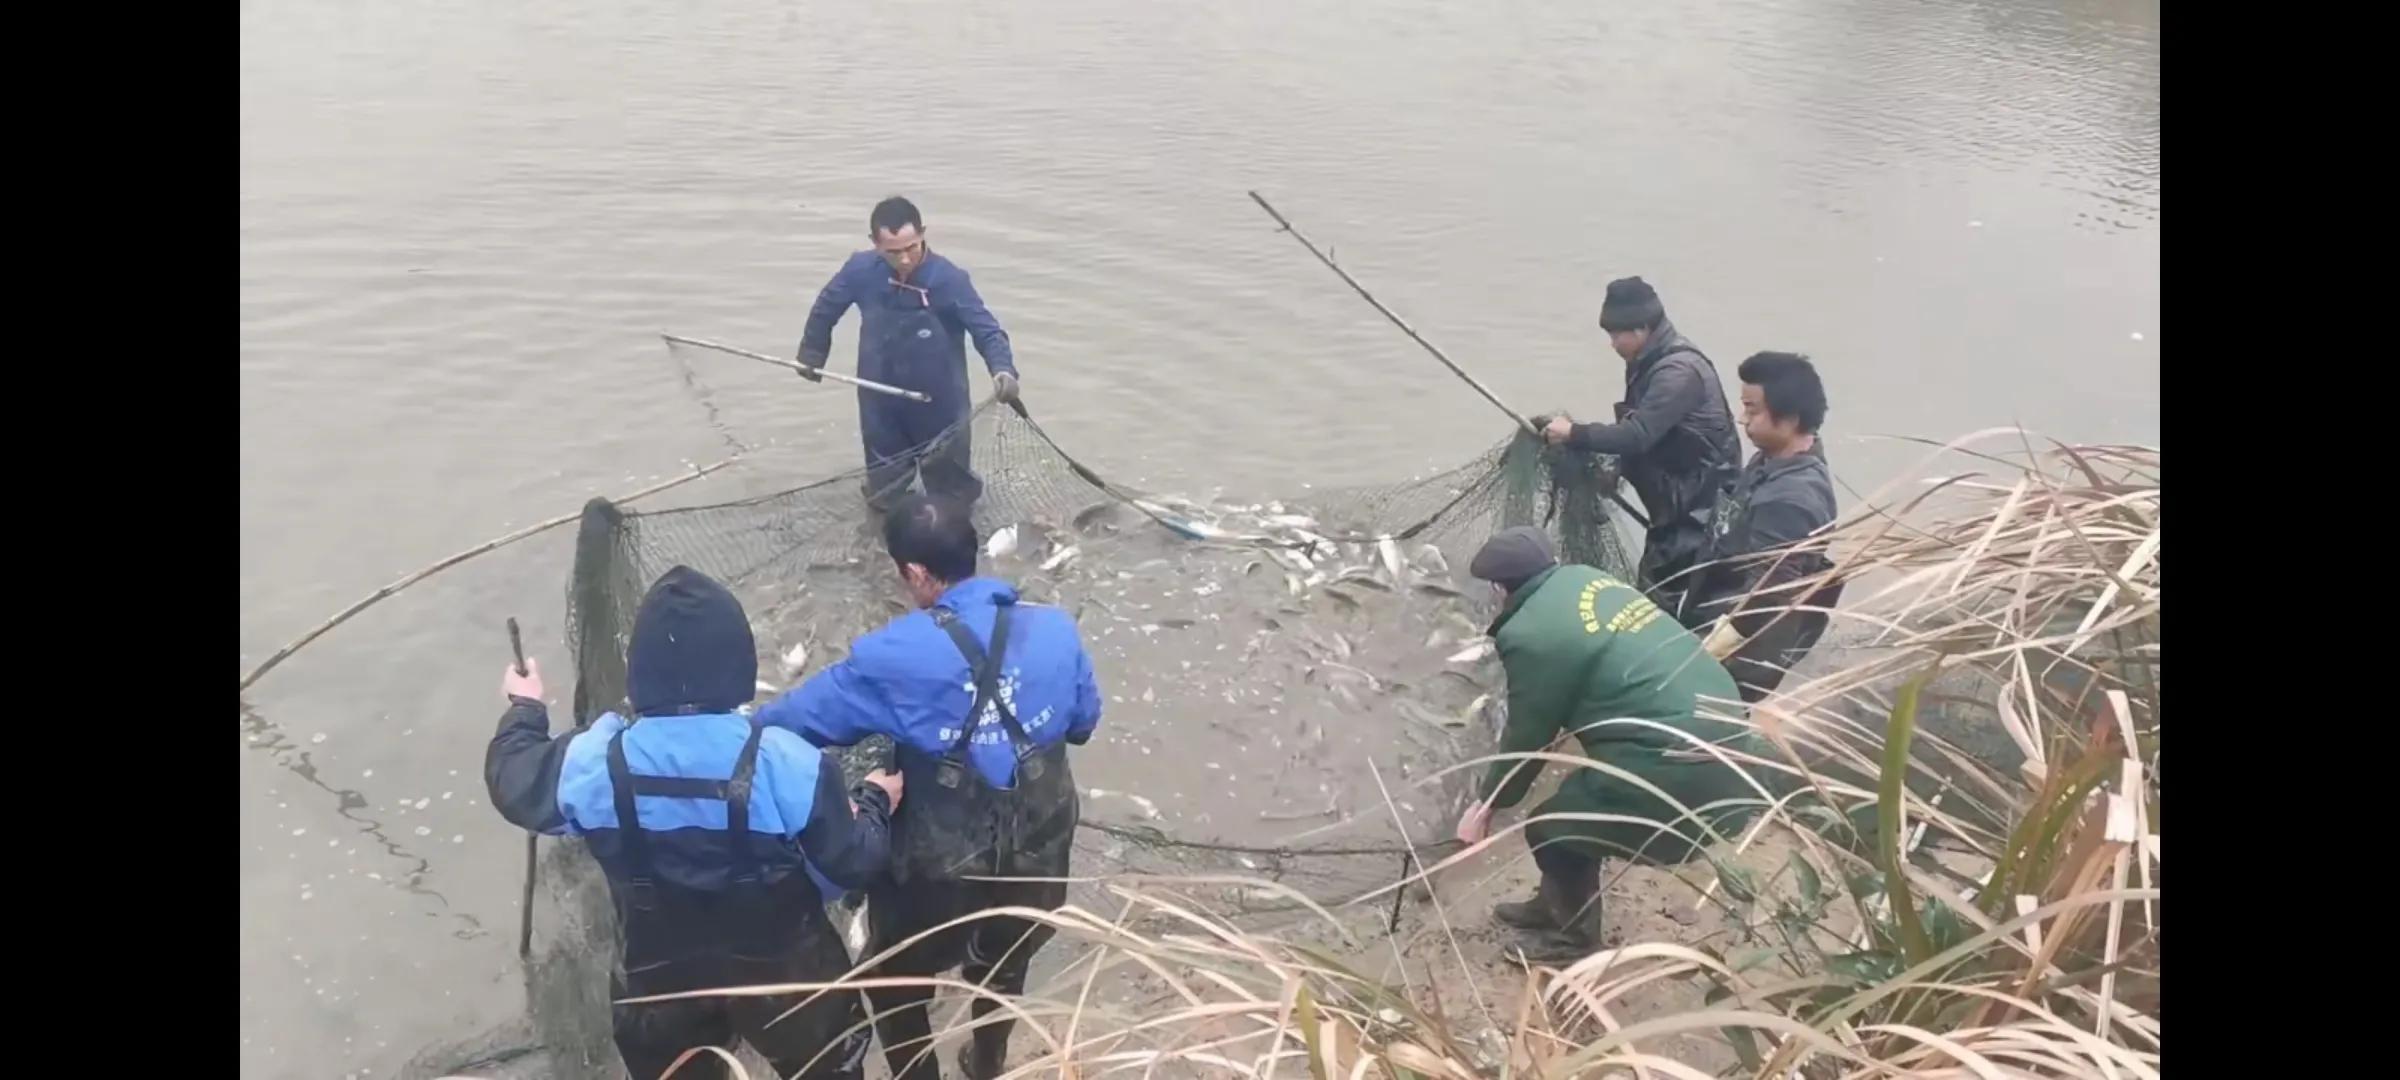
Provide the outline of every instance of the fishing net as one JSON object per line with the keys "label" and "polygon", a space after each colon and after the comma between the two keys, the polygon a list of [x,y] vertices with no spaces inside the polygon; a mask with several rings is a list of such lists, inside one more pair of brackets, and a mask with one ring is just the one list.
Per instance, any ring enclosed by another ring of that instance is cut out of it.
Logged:
{"label": "fishing net", "polygon": [[[1434,774],[1489,750],[1503,717],[1500,669],[1483,637],[1496,599],[1462,570],[1480,541],[1504,526],[1546,525],[1566,558],[1629,576],[1632,547],[1608,499],[1617,484],[1612,461],[1547,448],[1520,432],[1464,464],[1406,484],[1317,491],[1304,500],[1207,504],[1125,488],[1069,454],[1024,412],[989,402],[919,456],[933,460],[965,437],[985,488],[974,513],[987,545],[981,571],[1015,582],[1025,600],[1067,608],[1078,620],[1106,699],[1099,734],[1072,759],[1084,799],[1072,873],[1081,879],[1134,875],[1239,878],[1275,883],[1330,907],[1393,884],[1417,855],[1435,859],[1473,779],[1468,771]],[[862,467],[765,496],[642,513],[594,499],[581,521],[566,605],[578,722],[623,706],[630,623],[650,582],[679,563],[709,573],[740,596],[758,638],[762,700],[843,659],[849,642],[905,612],[869,501],[919,481],[907,473],[871,493]],[[615,929],[597,867],[577,844],[555,844],[543,860],[542,946],[531,968],[532,1024],[552,1055],[607,1061],[605,989]],[[1295,926],[1304,907],[1274,888],[1188,881],[1176,884],[1222,913],[1259,928]],[[852,780],[886,757],[886,747],[869,744],[844,752]],[[1368,926],[1399,912],[1381,901],[1349,908]],[[1103,884],[1076,885],[1071,901],[1097,906]],[[1063,962],[1045,952],[1034,973]]]}
{"label": "fishing net", "polygon": [[[1608,500],[1616,481],[1610,460],[1547,448],[1520,432],[1464,464],[1410,483],[1315,492],[1306,501],[1204,504],[1116,485],[1068,453],[1024,412],[990,401],[919,456],[937,461],[952,439],[968,438],[984,489],[974,514],[987,546],[982,571],[1015,581],[1027,601],[1062,605],[1078,617],[1109,701],[1101,739],[1077,756],[1077,780],[1088,789],[1077,873],[1230,871],[1283,880],[1327,902],[1392,881],[1406,847],[1384,805],[1350,805],[1358,773],[1381,768],[1412,835],[1433,835],[1456,799],[1410,788],[1413,779],[1469,755],[1495,731],[1498,665],[1478,643],[1493,604],[1489,589],[1454,571],[1490,533],[1515,524],[1547,525],[1565,558],[1629,576],[1631,547]],[[579,721],[622,706],[630,622],[648,585],[673,565],[692,566],[727,584],[744,602],[759,640],[763,692],[787,688],[842,657],[849,641],[904,612],[869,503],[919,481],[906,472],[870,493],[862,467],[761,498],[641,513],[596,500],[584,511],[568,593],[567,629],[576,666],[574,708]],[[882,757],[871,745],[845,757],[855,771]],[[1194,746],[1224,746],[1223,753],[1192,759]]]}

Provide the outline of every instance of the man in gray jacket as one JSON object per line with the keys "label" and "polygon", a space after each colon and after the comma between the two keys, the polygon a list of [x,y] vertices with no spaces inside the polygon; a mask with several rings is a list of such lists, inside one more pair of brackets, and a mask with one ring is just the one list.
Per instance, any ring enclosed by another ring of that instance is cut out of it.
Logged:
{"label": "man in gray jacket", "polygon": [[1549,419],[1543,432],[1551,444],[1622,458],[1621,472],[1643,502],[1649,521],[1635,583],[1662,608],[1682,618],[1691,576],[1707,545],[1709,517],[1716,494],[1731,481],[1740,459],[1733,420],[1712,362],[1674,327],[1654,289],[1637,276],[1608,284],[1599,321],[1616,353],[1627,363],[1625,398],[1615,406],[1616,422],[1577,424],[1564,414]]}
{"label": "man in gray jacket", "polygon": [[1758,450],[1714,510],[1704,564],[1697,571],[1686,625],[1706,635],[1709,648],[1736,678],[1743,700],[1755,703],[1773,691],[1822,633],[1842,589],[1838,579],[1809,583],[1831,566],[1821,549],[1802,542],[1833,523],[1837,510],[1835,492],[1817,434],[1828,408],[1824,386],[1807,356],[1784,352],[1760,352],[1739,365],[1744,433]]}

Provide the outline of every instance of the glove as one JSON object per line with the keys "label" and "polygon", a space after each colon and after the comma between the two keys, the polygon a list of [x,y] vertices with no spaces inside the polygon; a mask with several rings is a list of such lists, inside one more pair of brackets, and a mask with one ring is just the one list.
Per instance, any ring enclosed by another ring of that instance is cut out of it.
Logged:
{"label": "glove", "polygon": [[1721,662],[1734,653],[1744,641],[1743,637],[1734,627],[1730,618],[1720,618],[1703,642],[1706,651]]}
{"label": "glove", "polygon": [[1007,403],[1013,403],[1019,400],[1019,379],[1013,372],[997,372],[993,377],[995,395],[998,400]]}
{"label": "glove", "polygon": [[818,373],[827,363],[828,357],[824,355],[814,355],[803,349],[795,357],[801,367],[796,373],[802,378],[812,382],[822,382],[822,376]]}
{"label": "glove", "polygon": [[1494,808],[1488,801],[1478,801],[1469,807],[1462,816],[1453,835],[1460,843],[1471,846],[1481,842],[1488,836]]}

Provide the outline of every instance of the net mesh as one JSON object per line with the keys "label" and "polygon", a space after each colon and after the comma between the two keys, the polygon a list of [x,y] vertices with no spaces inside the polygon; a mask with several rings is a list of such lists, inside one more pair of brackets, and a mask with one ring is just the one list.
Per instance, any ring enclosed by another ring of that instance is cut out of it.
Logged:
{"label": "net mesh", "polygon": [[[1393,881],[1412,837],[1434,837],[1464,792],[1463,775],[1425,790],[1414,782],[1474,752],[1497,730],[1497,662],[1472,654],[1492,607],[1489,591],[1450,570],[1500,527],[1545,524],[1566,559],[1629,575],[1629,544],[1608,498],[1616,483],[1611,461],[1543,446],[1519,432],[1462,465],[1404,484],[1319,491],[1303,502],[1202,504],[1116,485],[1068,453],[1025,413],[989,401],[921,456],[939,455],[948,439],[969,438],[984,489],[974,514],[987,548],[982,571],[1015,580],[1026,600],[1067,606],[1081,623],[1110,703],[1101,740],[1077,757],[1077,780],[1087,788],[1077,875],[1231,873],[1279,880],[1328,903]],[[583,722],[623,704],[630,623],[648,584],[676,564],[710,573],[742,598],[759,641],[763,691],[788,687],[841,658],[848,642],[904,612],[869,503],[915,482],[907,473],[870,493],[863,467],[759,498],[640,513],[595,500],[585,510],[568,591],[568,635],[576,663],[575,712]],[[1190,761],[1193,746],[1259,740],[1264,756],[1227,745],[1219,760]],[[884,753],[871,744],[844,754],[854,778]],[[1358,787],[1370,772],[1388,781],[1391,799],[1367,798]]]}
{"label": "net mesh", "polygon": [[[1629,575],[1631,543],[1608,499],[1617,484],[1611,461],[1554,450],[1518,433],[1454,468],[1404,484],[1315,491],[1303,501],[1203,504],[1117,485],[1064,450],[1026,414],[988,402],[921,456],[940,454],[947,439],[971,438],[974,467],[986,486],[974,514],[987,546],[981,571],[1014,581],[1025,600],[1066,607],[1079,623],[1107,701],[1098,735],[1071,760],[1083,796],[1069,901],[1099,909],[1107,899],[1099,879],[1136,875],[1185,879],[1171,886],[1252,927],[1312,933],[1296,900],[1255,882],[1273,882],[1374,929],[1398,916],[1398,900],[1342,905],[1397,881],[1414,857],[1435,858],[1472,781],[1471,770],[1444,770],[1488,750],[1504,717],[1499,666],[1481,642],[1495,601],[1462,571],[1475,546],[1503,526],[1545,524],[1566,559]],[[581,520],[566,600],[577,721],[625,707],[625,653],[634,615],[650,583],[673,565],[689,565],[725,583],[743,602],[758,640],[762,695],[790,687],[843,658],[850,642],[904,612],[868,501],[913,483],[906,474],[871,493],[863,467],[765,496],[639,513],[594,499]],[[611,1060],[606,977],[616,958],[615,921],[599,869],[580,843],[545,844],[526,1019],[420,1056],[406,1075],[451,1075],[469,1061],[482,1076],[578,1075],[605,1070]],[[842,755],[852,781],[883,759],[888,749],[870,742]],[[1052,948],[1035,959],[1036,986],[1071,958]],[[700,384],[692,384],[726,442],[743,450]],[[835,909],[836,926],[853,927],[855,912]]]}

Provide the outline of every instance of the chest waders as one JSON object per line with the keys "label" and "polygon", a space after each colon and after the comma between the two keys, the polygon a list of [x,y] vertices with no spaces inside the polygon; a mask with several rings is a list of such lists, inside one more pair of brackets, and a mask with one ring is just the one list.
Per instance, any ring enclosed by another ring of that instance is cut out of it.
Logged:
{"label": "chest waders", "polygon": [[[851,963],[823,912],[823,901],[805,872],[797,867],[770,881],[759,846],[768,842],[750,831],[750,800],[762,728],[754,719],[729,779],[636,775],[626,763],[622,729],[610,739],[607,760],[618,824],[623,879],[609,879],[624,943],[623,960],[612,981],[613,999],[713,988],[830,980],[846,972]],[[737,1038],[748,1042],[784,1076],[854,1077],[868,1047],[857,995],[831,993],[777,1021],[807,996],[696,998],[649,1004],[612,1006],[615,1040],[631,1075],[642,1080],[662,1074],[684,1050],[697,1046],[730,1047]],[[727,806],[721,862],[729,871],[724,889],[704,889],[660,876],[659,852],[637,816],[637,797],[721,801]],[[675,1076],[724,1076],[722,1061],[705,1055],[684,1063]]]}
{"label": "chest waders", "polygon": [[[863,485],[871,504],[882,506],[920,480],[928,493],[949,496],[971,504],[981,495],[981,482],[971,471],[971,433],[963,427],[972,410],[963,361],[950,355],[951,331],[934,308],[927,289],[893,280],[876,300],[874,365],[872,372],[862,365],[861,376],[925,392],[934,399],[926,403],[860,389],[858,396],[862,440],[869,472]],[[868,355],[862,339],[862,360]]]}
{"label": "chest waders", "polygon": [[[950,608],[929,611],[973,670],[974,696],[957,737],[938,755],[899,749],[896,762],[905,779],[904,806],[894,815],[893,885],[874,891],[868,904],[875,951],[882,951],[957,918],[997,907],[1058,908],[1067,898],[1064,881],[981,881],[967,878],[1063,878],[1068,874],[1078,803],[1064,742],[1040,748],[1019,723],[1001,675],[1014,606],[998,605],[988,652]],[[980,919],[928,934],[878,967],[880,975],[931,976],[957,966],[963,979],[1009,997],[1023,992],[1031,958],[1054,933],[1049,925],[1012,916]],[[930,989],[896,986],[870,991],[879,1039],[896,1080],[938,1080],[928,1008]],[[1014,1020],[993,1001],[978,996],[969,1007],[975,1034],[960,1050],[959,1067],[972,1080],[1001,1075]],[[970,749],[988,711],[1016,750],[1014,786],[1002,789],[988,782],[970,759]]]}
{"label": "chest waders", "polygon": [[[956,738],[938,757],[901,749],[895,757],[906,782],[904,809],[895,815],[894,881],[902,885],[958,881],[970,877],[1063,876],[1075,821],[1075,790],[1064,742],[1039,747],[1017,719],[1011,701],[1001,693],[1002,667],[1014,605],[998,605],[989,654],[951,609],[937,606],[929,612],[969,663],[975,683],[973,702]],[[969,759],[970,748],[987,716],[995,716],[1016,753],[1015,784],[1008,789],[992,785]]]}

